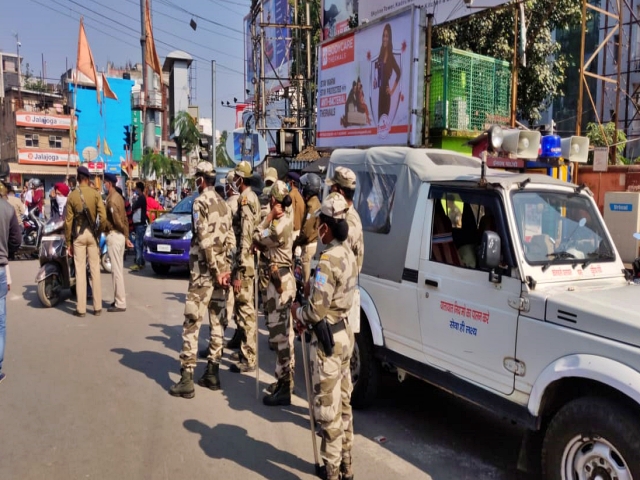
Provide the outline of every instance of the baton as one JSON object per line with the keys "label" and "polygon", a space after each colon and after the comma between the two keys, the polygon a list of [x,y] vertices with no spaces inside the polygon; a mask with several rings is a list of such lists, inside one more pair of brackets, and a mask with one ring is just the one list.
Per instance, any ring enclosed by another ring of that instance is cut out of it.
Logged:
{"label": "baton", "polygon": [[320,469],[319,456],[318,456],[316,435],[315,428],[315,417],[312,403],[311,390],[311,381],[309,377],[309,364],[306,341],[303,335],[301,335],[303,362],[305,380],[309,413],[310,428],[311,432],[315,466],[315,471],[316,475],[319,475]]}
{"label": "baton", "polygon": [[260,370],[259,363],[259,349],[258,345],[259,341],[259,333],[258,310],[258,258],[257,254],[254,254],[254,263],[255,267],[254,272],[254,293],[255,337],[255,354],[256,368],[255,372],[256,386],[256,399],[259,399],[260,389],[259,374]]}

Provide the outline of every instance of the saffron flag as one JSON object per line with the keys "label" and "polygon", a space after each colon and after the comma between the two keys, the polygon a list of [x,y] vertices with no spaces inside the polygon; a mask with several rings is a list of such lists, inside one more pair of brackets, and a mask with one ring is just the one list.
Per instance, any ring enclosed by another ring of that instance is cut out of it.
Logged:
{"label": "saffron flag", "polygon": [[98,103],[101,103],[95,63],[89,46],[84,27],[83,18],[80,18],[80,25],[77,56],[76,69],[79,73],[80,72],[90,79],[96,86],[97,99]]}
{"label": "saffron flag", "polygon": [[102,89],[104,93],[105,98],[109,98],[117,101],[118,99],[117,95],[114,93],[109,84],[106,76],[103,72],[102,75]]}
{"label": "saffron flag", "polygon": [[149,0],[146,0],[145,16],[146,30],[147,35],[146,44],[146,62],[152,69],[155,72],[159,75],[160,83],[162,86],[162,68],[156,49],[152,31],[151,18],[150,5]]}
{"label": "saffron flag", "polygon": [[104,138],[103,147],[103,151],[106,156],[112,156],[113,154],[108,145],[106,137]]}

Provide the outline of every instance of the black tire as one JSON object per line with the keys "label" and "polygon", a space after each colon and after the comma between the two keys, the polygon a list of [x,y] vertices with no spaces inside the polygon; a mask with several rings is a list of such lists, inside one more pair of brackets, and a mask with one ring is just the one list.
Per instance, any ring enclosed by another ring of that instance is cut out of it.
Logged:
{"label": "black tire", "polygon": [[[354,409],[363,409],[368,407],[372,404],[376,397],[380,378],[380,371],[381,367],[380,362],[374,357],[374,349],[372,336],[366,316],[361,312],[361,331],[355,335],[355,346],[351,363],[353,388],[351,399],[351,404]],[[359,364],[359,374],[356,374],[354,368]]]}
{"label": "black tire", "polygon": [[[552,419],[545,435],[542,451],[542,465],[543,477],[547,480],[572,480],[576,478],[627,478],[618,474],[622,471],[628,472],[631,477],[640,479],[640,423],[638,419],[638,413],[620,402],[597,397],[584,397],[572,401],[562,407]],[[576,463],[588,456],[592,457],[581,468],[581,476],[576,475]],[[615,474],[617,468],[618,476],[607,473],[609,467]]]}
{"label": "black tire", "polygon": [[59,288],[55,288],[54,286],[57,281],[57,275],[52,275],[40,281],[37,288],[38,297],[40,301],[44,307],[49,308],[54,307],[60,300],[60,292]]}
{"label": "black tire", "polygon": [[169,273],[170,267],[171,266],[157,263],[151,263],[152,270],[157,274],[160,275],[165,275]]}

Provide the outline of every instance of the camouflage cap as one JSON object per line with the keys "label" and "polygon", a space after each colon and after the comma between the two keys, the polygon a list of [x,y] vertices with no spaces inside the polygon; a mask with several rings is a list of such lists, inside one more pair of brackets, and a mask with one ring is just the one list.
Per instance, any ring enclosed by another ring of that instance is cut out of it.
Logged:
{"label": "camouflage cap", "polygon": [[220,184],[223,185],[231,184],[233,181],[235,177],[235,170],[232,169],[226,174],[225,178],[220,179]]}
{"label": "camouflage cap", "polygon": [[274,183],[278,180],[278,173],[276,169],[272,167],[271,167],[266,170],[266,171],[264,179],[265,182],[270,181]]}
{"label": "camouflage cap", "polygon": [[326,179],[325,183],[330,186],[335,184],[341,187],[351,189],[356,189],[356,176],[354,172],[348,168],[339,166],[335,170],[331,178]]}
{"label": "camouflage cap", "polygon": [[282,202],[289,193],[288,187],[283,181],[277,180],[271,188],[271,194],[278,202]]}
{"label": "camouflage cap", "polygon": [[347,213],[349,206],[344,197],[340,194],[335,192],[328,195],[323,201],[320,208],[315,212],[315,216],[319,216],[321,214],[331,217],[337,220],[346,219]]}
{"label": "camouflage cap", "polygon": [[212,164],[209,162],[202,161],[197,164],[195,174],[196,176],[211,177],[215,175],[215,169],[214,169]]}
{"label": "camouflage cap", "polygon": [[242,161],[236,166],[235,171],[235,176],[245,179],[251,178],[252,174],[252,169],[250,164],[246,161]]}

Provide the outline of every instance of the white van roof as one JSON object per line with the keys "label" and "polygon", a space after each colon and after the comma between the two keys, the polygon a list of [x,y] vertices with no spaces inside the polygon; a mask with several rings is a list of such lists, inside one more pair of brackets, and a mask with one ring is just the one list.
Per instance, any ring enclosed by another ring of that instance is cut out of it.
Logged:
{"label": "white van roof", "polygon": [[[395,166],[406,165],[422,182],[466,181],[471,182],[478,182],[481,174],[481,161],[477,158],[449,150],[403,147],[374,147],[363,150],[359,149],[335,149],[331,156],[332,172],[338,164],[359,171],[372,169],[377,170],[386,166]],[[569,186],[566,182],[541,174],[522,174],[487,168],[486,173],[486,180],[492,184],[500,184],[506,189],[529,178],[531,183],[559,185]]]}

